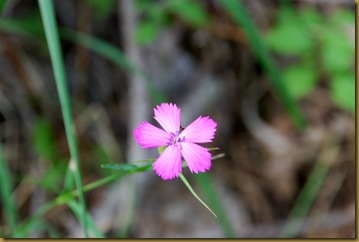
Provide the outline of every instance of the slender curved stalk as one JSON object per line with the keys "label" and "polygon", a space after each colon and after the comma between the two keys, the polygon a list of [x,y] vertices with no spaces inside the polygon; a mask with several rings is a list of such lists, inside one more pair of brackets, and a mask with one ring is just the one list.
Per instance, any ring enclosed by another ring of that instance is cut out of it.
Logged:
{"label": "slender curved stalk", "polygon": [[11,238],[12,237],[18,237],[17,232],[18,215],[15,207],[15,203],[13,198],[11,192],[12,183],[10,173],[4,157],[2,147],[0,143],[0,183],[1,201],[3,204],[4,211],[6,219],[7,222],[10,229]]}
{"label": "slender curved stalk", "polygon": [[181,172],[179,175],[180,179],[181,179],[192,194],[199,202],[213,214],[213,216],[217,218],[217,216],[207,204],[201,199],[193,189],[192,187],[187,180],[183,175]]}
{"label": "slender curved stalk", "polygon": [[333,147],[329,146],[327,147],[325,146],[318,160],[314,165],[309,174],[307,179],[294,204],[292,209],[289,214],[286,222],[281,232],[280,237],[283,238],[294,238],[299,232],[305,218],[309,212],[316,197],[326,178],[328,173],[338,154],[339,150],[339,145],[335,141],[332,145]]}
{"label": "slender curved stalk", "polygon": [[60,46],[58,33],[52,0],[38,0],[43,23],[46,37],[49,49],[55,77],[57,87],[59,95],[65,128],[68,143],[72,160],[74,163],[74,174],[79,200],[81,207],[81,221],[84,231],[85,237],[88,237],[86,218],[86,207],[82,181],[81,177],[79,155],[75,135],[73,128],[73,122],[71,114],[71,106],[68,91],[66,77],[64,69],[63,60]]}

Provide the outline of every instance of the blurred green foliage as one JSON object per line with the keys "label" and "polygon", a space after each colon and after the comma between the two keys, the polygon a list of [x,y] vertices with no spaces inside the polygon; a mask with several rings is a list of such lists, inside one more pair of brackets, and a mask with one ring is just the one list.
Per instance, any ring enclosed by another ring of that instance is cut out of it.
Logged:
{"label": "blurred green foliage", "polygon": [[0,13],[2,13],[4,9],[5,5],[6,7],[7,1],[8,0],[0,0]]}
{"label": "blurred green foliage", "polygon": [[55,139],[51,125],[49,121],[43,117],[38,117],[34,122],[34,128],[32,138],[32,143],[34,151],[41,157],[42,157],[51,161],[52,161],[56,160],[59,156],[58,155],[57,148],[55,143]]}
{"label": "blurred green foliage", "polygon": [[38,185],[46,189],[55,193],[61,193],[61,184],[63,180],[63,174],[65,174],[66,166],[66,160],[62,158],[58,151],[58,146],[55,139],[54,132],[49,121],[43,117],[37,117],[34,122],[34,127],[32,137],[32,143],[33,149],[36,153],[46,164],[47,169],[45,173],[38,179],[33,181]]}
{"label": "blurred green foliage", "polygon": [[114,10],[115,8],[116,1],[114,0],[86,0],[85,3],[93,9],[93,12],[94,16],[100,19],[102,19],[108,16],[110,12]]}
{"label": "blurred green foliage", "polygon": [[162,2],[162,4],[149,0],[136,0],[136,9],[142,16],[142,20],[138,24],[136,31],[136,38],[139,44],[144,45],[148,44],[152,42],[158,37],[160,29],[170,23],[171,23],[171,16],[175,16],[181,19],[190,25],[195,27],[199,27],[204,26],[209,23],[210,15],[206,11],[199,1],[187,0],[167,0]]}
{"label": "blurred green foliage", "polygon": [[298,99],[306,95],[315,88],[320,78],[323,77],[328,77],[332,101],[338,106],[346,110],[353,112],[355,111],[355,87],[353,66],[355,49],[346,31],[350,28],[354,29],[355,19],[354,13],[348,10],[342,9],[330,14],[329,16],[325,16],[315,9],[309,8],[304,8],[297,11],[287,6],[281,8],[278,13],[276,24],[267,33],[265,39],[268,47],[279,54],[298,57],[297,62],[288,65],[283,71],[285,79],[285,84],[293,97]]}

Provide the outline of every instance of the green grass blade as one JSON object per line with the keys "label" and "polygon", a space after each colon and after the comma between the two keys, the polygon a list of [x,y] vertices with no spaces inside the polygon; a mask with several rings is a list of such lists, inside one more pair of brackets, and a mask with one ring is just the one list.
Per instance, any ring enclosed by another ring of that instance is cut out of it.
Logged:
{"label": "green grass blade", "polygon": [[211,206],[218,216],[219,223],[223,232],[225,237],[229,238],[233,238],[235,237],[235,233],[224,208],[218,197],[214,187],[213,188],[213,183],[210,178],[210,175],[205,173],[200,173],[195,176],[194,176],[197,182],[201,188],[203,192],[207,198],[208,202]]}
{"label": "green grass blade", "polygon": [[295,202],[292,209],[289,214],[287,221],[283,228],[281,232],[280,237],[291,238],[296,237],[305,217],[308,213],[322,185],[333,162],[337,155],[339,149],[337,145],[335,148],[331,148],[330,152],[326,153],[326,157],[321,157],[319,159],[311,170],[306,181]]}
{"label": "green grass blade", "polygon": [[1,198],[1,202],[2,202],[5,215],[10,231],[9,230],[11,237],[18,237],[17,231],[18,221],[18,216],[13,197],[11,192],[13,183],[11,177],[10,172],[6,163],[5,160],[2,148],[2,146],[0,143],[0,182]]}
{"label": "green grass blade", "polygon": [[294,205],[288,217],[287,222],[282,231],[280,237],[291,238],[296,236],[305,217],[308,213],[315,198],[324,180],[329,169],[329,166],[318,163],[313,168],[310,173],[307,180]]}
{"label": "green grass blade", "polygon": [[222,5],[225,9],[239,25],[241,25],[247,36],[250,44],[256,55],[261,64],[269,76],[273,86],[277,92],[285,107],[291,116],[295,124],[299,128],[303,128],[306,124],[304,117],[295,101],[290,95],[286,87],[285,87],[283,78],[280,72],[272,60],[259,33],[256,28],[249,15],[242,4],[240,0],[221,0]]}
{"label": "green grass blade", "polygon": [[[99,231],[91,217],[88,213],[86,213],[86,217],[87,223],[89,227],[90,231],[88,232],[92,232],[94,237],[97,238],[105,238],[104,234],[103,234]],[[74,213],[76,217],[80,218],[81,216],[81,207],[77,202],[72,199],[67,202],[67,204],[71,209]]]}
{"label": "green grass blade", "polygon": [[31,232],[35,230],[42,216],[54,207],[58,205],[55,200],[53,200],[43,205],[28,219],[23,222],[19,228],[18,231],[19,238],[23,238],[28,237]]}
{"label": "green grass blade", "polygon": [[71,155],[74,165],[75,182],[77,187],[79,199],[82,208],[81,221],[84,231],[85,236],[88,237],[88,233],[85,216],[86,210],[85,199],[84,195],[80,169],[80,164],[76,140],[73,128],[73,122],[71,114],[71,109],[70,100],[67,88],[67,83],[63,64],[63,60],[58,36],[57,25],[55,21],[55,15],[52,0],[38,0],[48,46],[54,71],[56,83],[59,95],[61,106],[65,127],[67,139]]}
{"label": "green grass blade", "polygon": [[211,209],[197,194],[193,189],[192,187],[187,180],[183,175],[181,172],[179,175],[180,178],[184,183],[195,198],[206,208],[217,218],[217,216]]}
{"label": "green grass blade", "polygon": [[[19,236],[17,237],[27,237],[32,230],[36,227],[37,222],[41,219],[41,217],[55,207],[58,206],[66,204],[69,201],[75,198],[78,194],[79,193],[75,190],[72,191],[63,193],[54,199],[48,202],[41,206],[41,208],[27,220],[22,224],[19,230]],[[126,174],[119,173],[117,174],[111,175],[101,179],[88,184],[83,187],[84,192],[87,192],[113,181],[116,180],[125,175]]]}

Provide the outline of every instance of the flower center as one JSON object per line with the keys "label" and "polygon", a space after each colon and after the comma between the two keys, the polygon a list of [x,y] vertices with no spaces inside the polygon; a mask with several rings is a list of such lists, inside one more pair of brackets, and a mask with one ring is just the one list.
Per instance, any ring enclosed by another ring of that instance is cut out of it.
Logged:
{"label": "flower center", "polygon": [[185,142],[185,136],[181,136],[180,133],[181,132],[177,132],[175,133],[171,133],[171,138],[172,144],[176,144],[181,142]]}

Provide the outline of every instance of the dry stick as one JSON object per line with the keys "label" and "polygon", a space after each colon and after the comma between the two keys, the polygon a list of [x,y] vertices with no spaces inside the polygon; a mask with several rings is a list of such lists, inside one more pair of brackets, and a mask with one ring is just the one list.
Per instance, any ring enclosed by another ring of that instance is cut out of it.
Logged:
{"label": "dry stick", "polygon": [[[120,232],[120,236],[125,236],[134,216],[136,201],[140,195],[138,189],[143,188],[138,179],[145,179],[148,175],[144,175],[138,176],[134,175],[125,177],[118,182],[114,183],[110,189],[104,195],[99,205],[93,208],[93,214],[94,220],[101,224],[101,228],[104,233],[113,228],[119,228]],[[146,157],[146,151],[135,143],[132,133],[135,128],[143,121],[147,119],[151,110],[149,106],[149,99],[145,85],[138,72],[134,72],[128,76],[128,81],[129,85],[128,90],[128,133],[127,160],[130,161],[140,160]],[[118,10],[120,31],[122,31],[124,51],[130,62],[138,69],[142,70],[143,68],[139,49],[134,38],[134,32],[136,28],[136,18],[133,0],[118,0]],[[76,236],[76,229],[74,229],[72,236]]]}
{"label": "dry stick", "polygon": [[[129,81],[128,102],[128,108],[129,112],[128,121],[128,140],[127,161],[132,161],[142,159],[145,157],[146,152],[136,143],[132,135],[133,131],[142,121],[147,119],[150,110],[148,92],[141,78],[143,78],[137,73],[131,73],[128,77]],[[118,13],[121,18],[121,24],[120,24],[123,36],[124,51],[130,61],[139,69],[143,70],[143,64],[141,59],[139,46],[136,44],[135,33],[137,22],[136,13],[133,0],[118,0]],[[123,227],[121,231],[124,236],[133,220],[136,204],[136,195],[138,195],[138,186],[141,186],[141,177],[143,184],[145,176],[128,176],[126,179],[122,180],[123,186],[129,187],[130,194],[126,194],[126,197],[130,197],[133,199],[127,199],[126,207],[122,207],[128,211],[125,217]]]}

